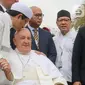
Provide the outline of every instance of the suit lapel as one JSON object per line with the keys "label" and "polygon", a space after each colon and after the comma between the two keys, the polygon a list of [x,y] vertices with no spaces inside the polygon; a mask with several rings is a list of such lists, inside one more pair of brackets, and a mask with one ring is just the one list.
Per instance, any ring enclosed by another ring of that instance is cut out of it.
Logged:
{"label": "suit lapel", "polygon": [[43,45],[43,35],[42,30],[43,29],[39,28],[39,45],[40,51]]}

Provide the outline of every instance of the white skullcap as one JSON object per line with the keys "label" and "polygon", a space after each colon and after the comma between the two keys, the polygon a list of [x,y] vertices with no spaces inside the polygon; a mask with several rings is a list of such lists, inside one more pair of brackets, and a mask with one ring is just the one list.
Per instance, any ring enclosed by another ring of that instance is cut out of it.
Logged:
{"label": "white skullcap", "polygon": [[24,4],[20,2],[16,2],[18,3],[14,3],[11,7],[11,10],[14,10],[19,12],[23,14],[30,19],[31,18],[33,14],[31,9],[27,6]]}

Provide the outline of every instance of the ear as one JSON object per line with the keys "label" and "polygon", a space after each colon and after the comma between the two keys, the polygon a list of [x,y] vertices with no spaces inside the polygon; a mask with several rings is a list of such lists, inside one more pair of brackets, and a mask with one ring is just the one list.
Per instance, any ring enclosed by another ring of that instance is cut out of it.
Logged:
{"label": "ear", "polygon": [[17,39],[13,38],[14,45],[16,46],[16,40]]}
{"label": "ear", "polygon": [[58,21],[56,19],[56,24],[58,24]]}
{"label": "ear", "polygon": [[18,20],[20,18],[22,18],[22,14],[18,14],[17,16]]}

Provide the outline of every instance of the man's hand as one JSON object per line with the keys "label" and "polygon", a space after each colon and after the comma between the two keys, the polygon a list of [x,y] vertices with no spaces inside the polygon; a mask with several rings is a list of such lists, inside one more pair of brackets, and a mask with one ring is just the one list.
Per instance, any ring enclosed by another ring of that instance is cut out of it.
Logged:
{"label": "man's hand", "polygon": [[73,85],[82,85],[81,82],[74,82]]}
{"label": "man's hand", "polygon": [[4,72],[8,80],[11,80],[9,81],[13,80],[13,75],[12,75],[10,66],[6,59],[1,58],[0,61],[0,70],[1,68]]}
{"label": "man's hand", "polygon": [[1,58],[0,61],[0,67],[3,71],[8,73],[9,72],[11,71],[10,66],[6,59]]}

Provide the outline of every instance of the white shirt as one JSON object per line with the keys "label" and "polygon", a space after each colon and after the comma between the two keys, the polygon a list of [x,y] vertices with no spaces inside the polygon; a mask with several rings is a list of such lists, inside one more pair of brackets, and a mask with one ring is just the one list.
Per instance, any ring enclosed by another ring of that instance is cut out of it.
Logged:
{"label": "white shirt", "polygon": [[[6,57],[8,54],[11,48],[10,47],[10,29],[12,26],[12,22],[10,16],[6,13],[0,13],[0,55],[2,55],[2,57]],[[3,71],[0,69],[0,77],[1,75],[0,80],[0,85],[4,85],[7,84],[8,81],[5,76]]]}
{"label": "white shirt", "polygon": [[12,22],[11,18],[9,14],[5,12],[6,13],[0,13],[0,53],[1,51],[5,52],[9,52],[10,48],[10,28],[12,28]]}
{"label": "white shirt", "polygon": [[56,65],[60,71],[63,75],[66,80],[70,82],[72,82],[72,75],[71,66],[72,54],[74,42],[77,32],[73,29],[71,29],[66,35],[62,35],[61,31],[60,33],[59,31],[59,35],[58,33],[54,38],[54,42],[56,47],[57,52]]}

